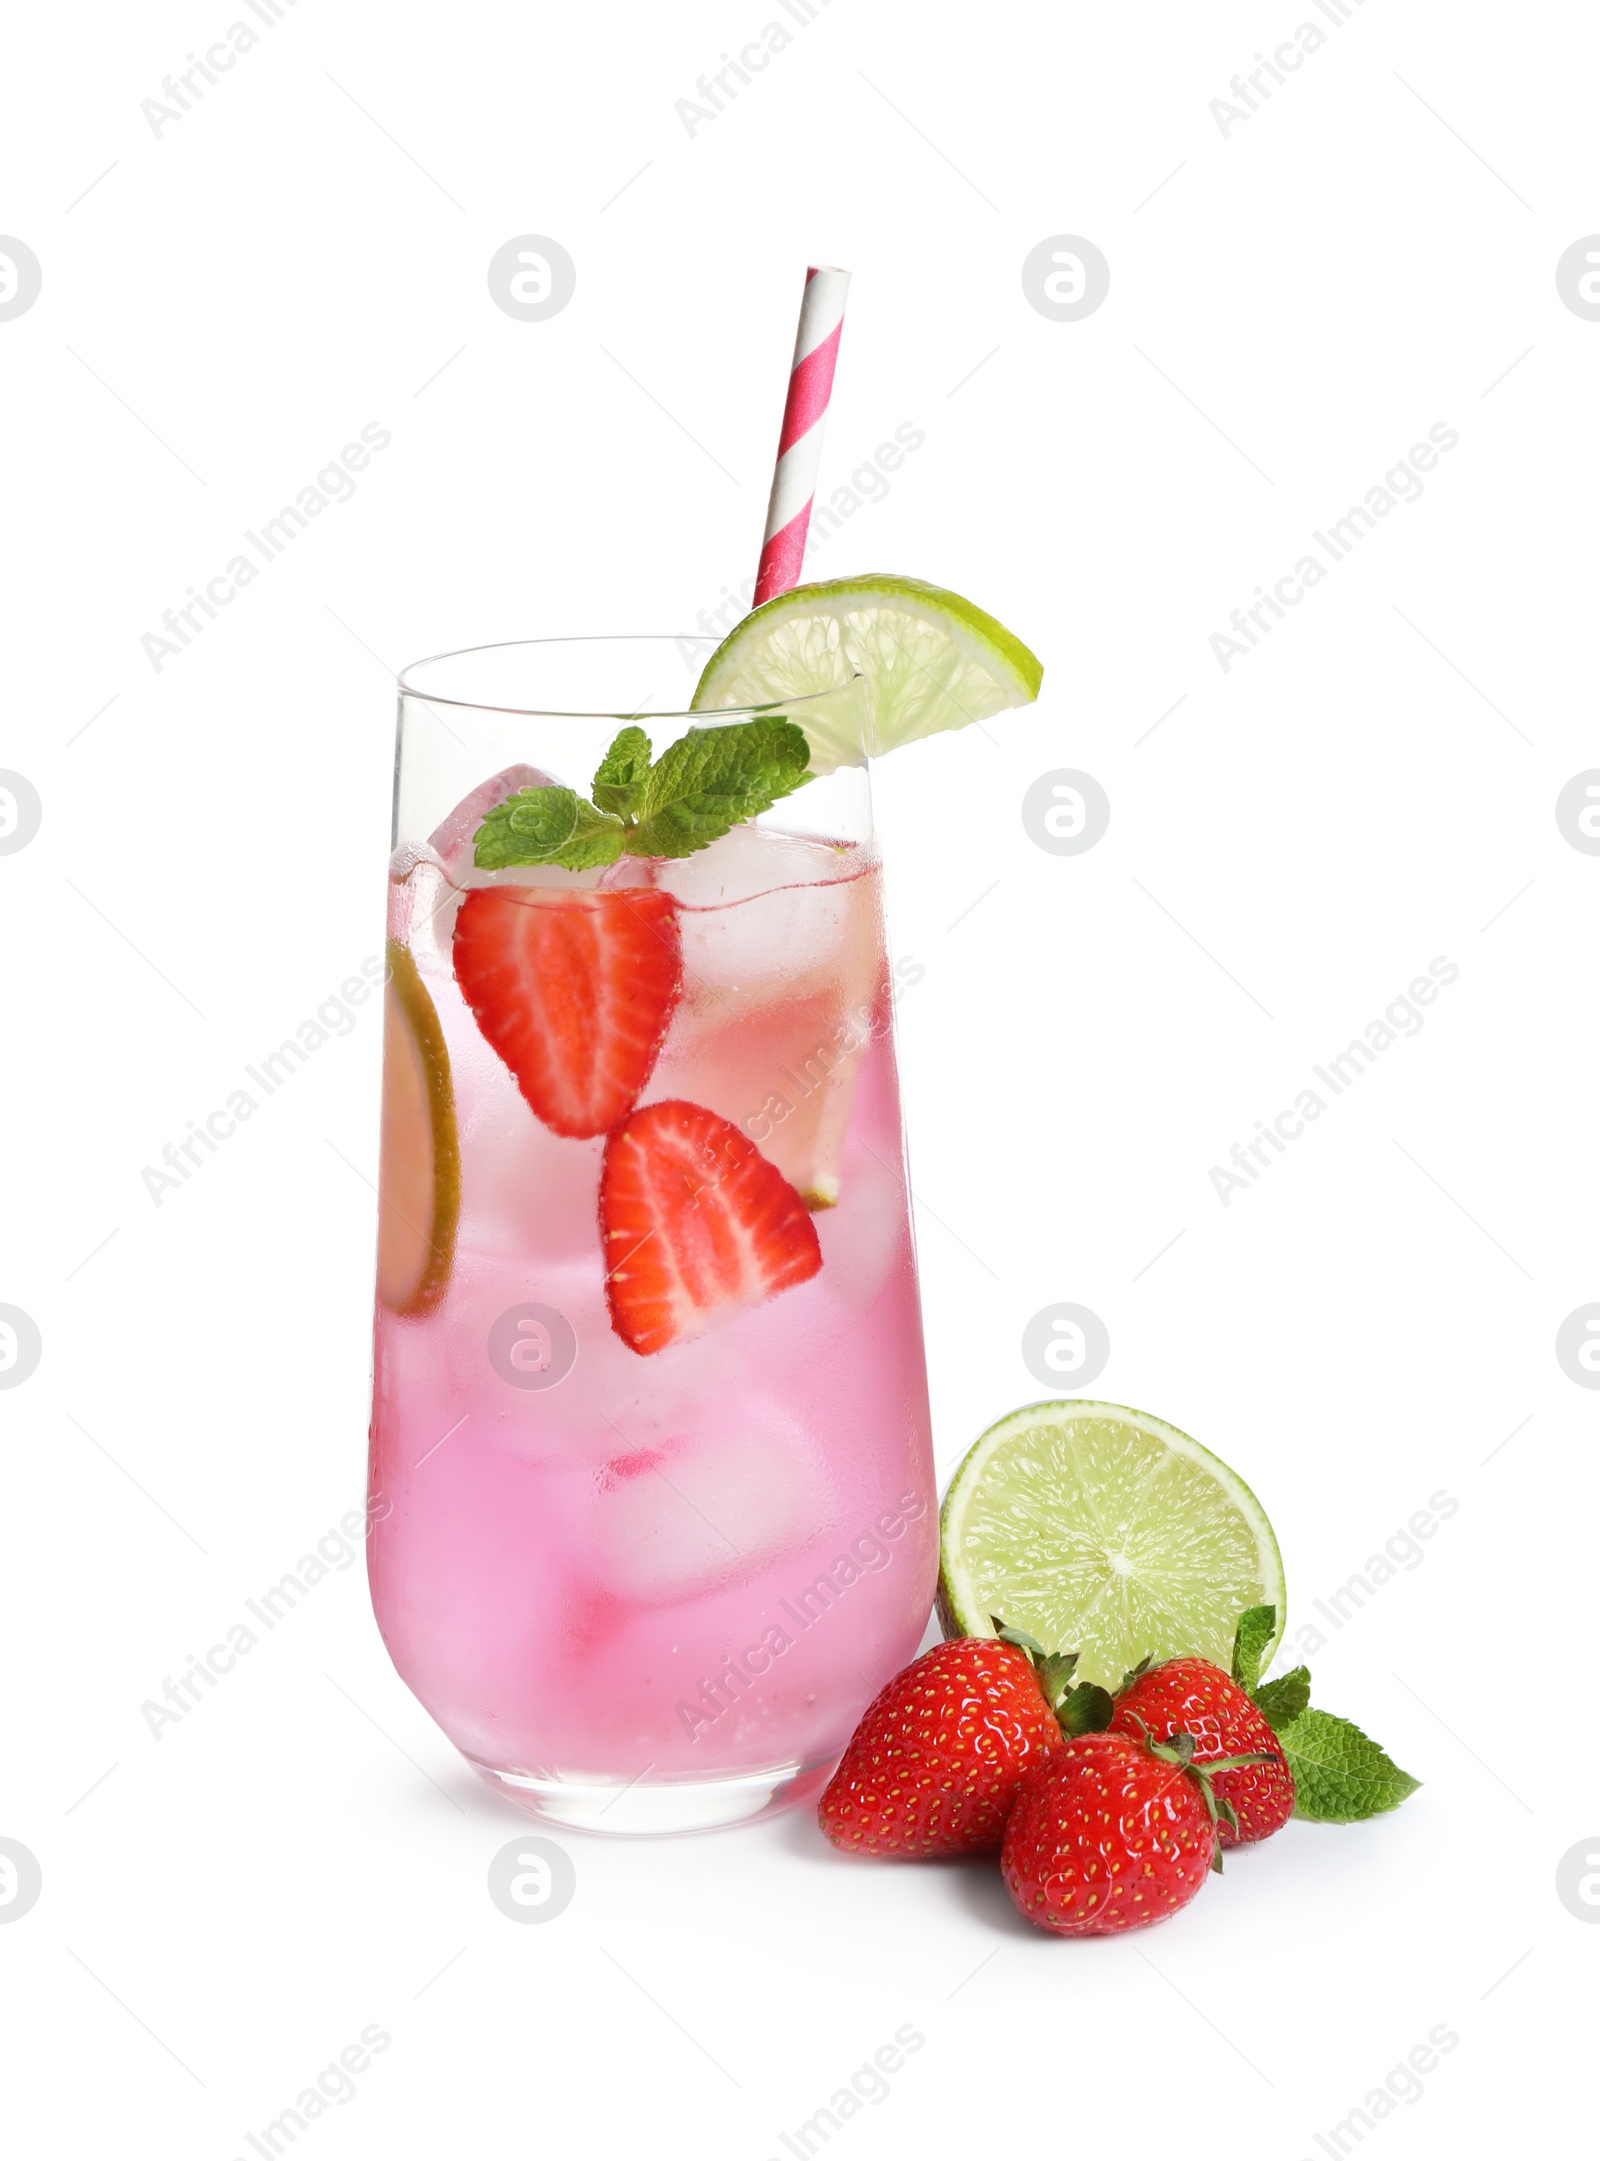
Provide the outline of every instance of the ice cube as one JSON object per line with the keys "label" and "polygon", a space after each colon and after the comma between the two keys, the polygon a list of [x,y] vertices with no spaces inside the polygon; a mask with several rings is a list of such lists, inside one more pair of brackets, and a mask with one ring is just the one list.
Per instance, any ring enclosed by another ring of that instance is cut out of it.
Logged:
{"label": "ice cube", "polygon": [[524,763],[511,766],[479,785],[448,814],[425,845],[398,848],[391,864],[391,878],[404,878],[409,887],[403,911],[391,907],[391,922],[398,911],[408,924],[408,935],[391,928],[391,934],[410,944],[420,966],[449,968],[449,955],[462,893],[475,886],[513,884],[588,890],[601,884],[650,884],[652,867],[627,858],[609,870],[591,869],[576,873],[551,865],[515,866],[492,872],[479,870],[474,861],[474,840],[488,810],[524,788],[560,785],[540,770]]}
{"label": "ice cube", "polygon": [[658,883],[679,901],[687,1000],[718,1007],[726,1017],[742,1006],[767,1002],[780,987],[787,997],[829,985],[845,1003],[875,976],[879,941],[878,876],[862,850],[762,834],[748,827],[738,829],[696,856],[662,865]]}
{"label": "ice cube", "polygon": [[827,881],[809,875],[718,903],[680,903],[684,1000],[647,1093],[654,1097],[682,1095],[727,1118],[751,1139],[813,1206],[836,1200],[857,1072],[865,1048],[887,1025],[877,870],[859,860],[862,852],[782,839],[764,845],[765,876],[769,881],[791,868],[810,874],[827,858]]}
{"label": "ice cube", "polygon": [[736,827],[708,847],[662,864],[659,883],[687,907],[719,906],[744,900],[782,886],[824,883],[851,876],[868,852],[853,844],[835,844],[769,831],[750,821]]}
{"label": "ice cube", "polygon": [[814,1216],[824,1262],[817,1281],[853,1317],[865,1311],[877,1296],[897,1258],[903,1255],[909,1269],[907,1204],[897,1171],[867,1149],[852,1151],[836,1204]]}
{"label": "ice cube", "polygon": [[426,951],[434,944],[428,926],[446,888],[446,876],[443,862],[431,845],[406,843],[395,849],[390,859],[387,928],[388,938],[417,952],[419,942]]}
{"label": "ice cube", "polygon": [[787,1548],[802,1549],[816,1524],[826,1519],[828,1495],[800,1431],[773,1405],[751,1400],[736,1432],[702,1442],[678,1438],[659,1448],[622,1454],[602,1472],[589,1523],[591,1561],[598,1582],[615,1595],[647,1605],[688,1600],[750,1575]]}
{"label": "ice cube", "polygon": [[478,785],[444,819],[430,837],[430,845],[454,878],[472,867],[473,843],[477,832],[489,810],[523,789],[558,785],[548,774],[527,764],[513,764]]}

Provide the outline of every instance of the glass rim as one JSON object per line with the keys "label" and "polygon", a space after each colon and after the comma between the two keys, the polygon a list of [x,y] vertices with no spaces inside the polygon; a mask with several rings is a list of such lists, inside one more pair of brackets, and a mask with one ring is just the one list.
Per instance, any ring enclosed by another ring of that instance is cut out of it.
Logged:
{"label": "glass rim", "polygon": [[432,654],[406,664],[395,677],[399,696],[431,705],[444,705],[456,710],[498,713],[520,718],[615,721],[674,720],[720,725],[773,712],[802,708],[856,689],[866,681],[863,671],[856,667],[843,682],[818,691],[741,706],[700,709],[689,707],[642,707],[627,713],[616,709],[508,704],[493,700],[455,697],[423,687],[408,680],[414,673],[441,663],[466,660],[476,655],[546,648],[615,645],[704,645],[713,653],[721,642],[699,633],[661,633],[578,634],[543,638],[496,641]]}

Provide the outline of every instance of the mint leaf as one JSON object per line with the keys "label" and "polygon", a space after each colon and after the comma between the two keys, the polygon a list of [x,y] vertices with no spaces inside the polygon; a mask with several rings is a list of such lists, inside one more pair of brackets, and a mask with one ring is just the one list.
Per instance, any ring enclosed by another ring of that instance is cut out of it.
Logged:
{"label": "mint leaf", "polygon": [[683,857],[705,846],[738,824],[764,811],[808,779],[809,745],[801,729],[782,717],[763,716],[746,722],[690,731],[667,749],[643,782],[636,813],[639,823],[626,842],[631,854],[660,857]]}
{"label": "mint leaf", "polygon": [[549,863],[568,869],[580,869],[615,861],[622,851],[624,830],[620,820],[605,816],[566,787],[546,786],[525,789],[492,807],[476,835],[474,859],[478,868],[492,870],[516,866]]}
{"label": "mint leaf", "polygon": [[479,868],[492,869],[547,860],[572,837],[576,824],[577,795],[570,789],[552,786],[525,788],[489,809],[476,837],[474,859]]}
{"label": "mint leaf", "polygon": [[613,740],[594,776],[592,787],[593,800],[598,809],[628,820],[636,816],[639,798],[651,766],[652,748],[648,735],[637,724],[624,727]]}
{"label": "mint leaf", "polygon": [[693,728],[652,765],[650,739],[638,725],[625,725],[611,743],[593,779],[593,805],[565,786],[526,788],[489,810],[475,838],[475,863],[486,870],[547,863],[574,871],[611,864],[624,852],[643,857],[684,857],[711,843],[736,825],[763,812],[810,778],[810,751],[804,732],[781,715],[715,728]]}
{"label": "mint leaf", "polygon": [[1232,1678],[1237,1685],[1253,1696],[1259,1683],[1262,1660],[1276,1630],[1276,1608],[1269,1604],[1250,1608],[1241,1614],[1236,1629],[1232,1665]]}
{"label": "mint leaf", "polygon": [[1380,1747],[1349,1722],[1320,1710],[1307,1708],[1277,1733],[1296,1786],[1295,1815],[1305,1821],[1356,1822],[1398,1807],[1421,1783],[1398,1768]]}
{"label": "mint leaf", "polygon": [[1250,1608],[1241,1614],[1236,1631],[1232,1665],[1232,1679],[1249,1694],[1275,1732],[1280,1732],[1308,1708],[1310,1697],[1310,1674],[1303,1665],[1276,1679],[1263,1683],[1259,1680],[1262,1661],[1276,1629],[1276,1610],[1271,1604]]}
{"label": "mint leaf", "polygon": [[1254,1693],[1255,1704],[1274,1731],[1279,1733],[1306,1709],[1310,1699],[1310,1676],[1307,1667],[1301,1666],[1286,1674],[1262,1684]]}
{"label": "mint leaf", "polygon": [[576,804],[576,822],[572,836],[549,860],[563,868],[574,871],[608,865],[615,862],[626,849],[626,829],[620,820],[594,808],[580,797]]}

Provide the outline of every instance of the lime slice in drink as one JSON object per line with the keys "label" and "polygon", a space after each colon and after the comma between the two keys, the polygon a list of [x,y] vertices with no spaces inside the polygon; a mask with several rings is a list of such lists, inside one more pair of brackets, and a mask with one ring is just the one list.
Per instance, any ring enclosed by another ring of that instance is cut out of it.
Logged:
{"label": "lime slice in drink", "polygon": [[385,988],[378,1271],[379,1296],[389,1309],[405,1317],[425,1314],[442,1298],[453,1261],[460,1202],[459,1148],[448,1052],[436,1010],[409,950],[392,939],[386,948],[390,973]]}
{"label": "lime slice in drink", "polygon": [[1176,1428],[1144,1412],[1093,1401],[1053,1400],[1020,1409],[990,1428],[970,1450],[951,1482],[941,1513],[940,1614],[946,1635],[991,1636],[993,1616],[1038,1638],[1048,1650],[1080,1653],[1075,1678],[1113,1689],[1140,1659],[1198,1655],[1228,1668],[1239,1614],[1254,1605],[1275,1605],[1280,1637],[1286,1608],[1282,1563],[1271,1526],[1254,1494],[1227,1465]]}
{"label": "lime slice in drink", "polygon": [[1032,702],[1038,694],[1043,664],[995,619],[960,596],[916,579],[875,574],[794,587],[744,618],[706,663],[693,700],[694,710],[765,705],[845,686],[858,671],[866,681],[860,714],[849,713],[842,700],[829,718],[808,718],[802,709],[792,716],[811,740],[813,774],[824,774],[841,765],[857,765],[905,743]]}

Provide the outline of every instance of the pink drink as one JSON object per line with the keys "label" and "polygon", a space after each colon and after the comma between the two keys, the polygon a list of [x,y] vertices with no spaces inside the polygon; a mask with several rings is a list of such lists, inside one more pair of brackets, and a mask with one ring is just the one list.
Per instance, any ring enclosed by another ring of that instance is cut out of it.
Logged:
{"label": "pink drink", "polygon": [[[815,1791],[871,1695],[915,1653],[931,1603],[937,1540],[927,1398],[902,1145],[878,866],[870,839],[840,843],[748,824],[681,862],[624,860],[606,872],[479,871],[447,821],[435,847],[401,847],[391,883],[391,938],[414,963],[447,1057],[459,1145],[460,1212],[446,1278],[418,1312],[377,1305],[370,1575],[379,1626],[400,1674],[468,1760],[541,1815],[607,1830],[688,1828],[739,1819]],[[685,1102],[727,1119],[809,1204],[822,1264],[805,1280],[645,1356],[622,1339],[608,1310],[598,1196],[607,1137],[567,1138],[540,1121],[462,994],[452,941],[463,888],[510,883],[563,890],[643,887],[673,896],[683,987],[638,1105]],[[387,1119],[381,1181],[387,1209],[422,1209],[403,1115]],[[404,1110],[408,1024],[394,1003],[392,986],[385,1111]]]}

